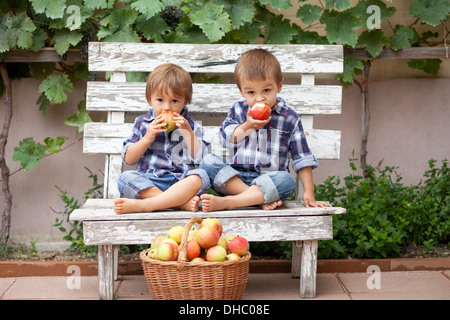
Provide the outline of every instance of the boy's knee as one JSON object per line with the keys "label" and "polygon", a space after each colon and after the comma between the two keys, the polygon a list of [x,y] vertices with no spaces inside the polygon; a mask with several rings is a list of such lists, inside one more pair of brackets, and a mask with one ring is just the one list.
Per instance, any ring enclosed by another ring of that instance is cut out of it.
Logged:
{"label": "boy's knee", "polygon": [[220,166],[222,166],[225,164],[223,160],[223,159],[220,158],[213,154],[207,154],[202,160],[199,166],[199,168],[204,169],[204,170],[208,168]]}
{"label": "boy's knee", "polygon": [[271,172],[267,174],[271,179],[276,187],[280,197],[280,199],[284,200],[292,194],[295,190],[295,180],[289,172],[285,171],[279,171],[275,172]]}

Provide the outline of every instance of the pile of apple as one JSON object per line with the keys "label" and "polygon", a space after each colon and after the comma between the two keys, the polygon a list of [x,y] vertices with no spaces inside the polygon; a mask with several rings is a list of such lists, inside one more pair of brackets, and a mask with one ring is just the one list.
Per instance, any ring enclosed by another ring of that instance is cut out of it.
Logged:
{"label": "pile of apple", "polygon": [[[200,223],[199,228],[193,225],[189,231],[186,247],[187,260],[193,262],[211,262],[232,261],[237,260],[246,255],[249,249],[249,242],[244,238],[234,234],[228,234],[222,237],[223,228],[221,222],[215,218],[206,218]],[[177,261],[180,250],[180,245],[184,227],[180,226],[174,226],[168,231],[167,236],[160,235],[154,238],[151,244],[150,250],[147,252],[147,256],[153,259],[164,261]]]}

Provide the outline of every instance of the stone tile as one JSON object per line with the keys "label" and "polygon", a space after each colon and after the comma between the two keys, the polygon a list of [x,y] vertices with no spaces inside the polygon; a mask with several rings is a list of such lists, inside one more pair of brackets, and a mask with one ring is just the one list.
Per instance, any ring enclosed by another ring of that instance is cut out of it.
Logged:
{"label": "stone tile", "polygon": [[80,282],[72,282],[73,278],[59,276],[61,277],[33,277],[15,278],[15,282],[7,291],[1,299],[25,299],[29,300],[36,299],[44,299],[48,300],[55,299],[61,300],[82,299],[98,299],[98,284],[96,276],[79,278]]}
{"label": "stone tile", "polygon": [[6,292],[14,283],[16,278],[0,278],[0,300]]}
{"label": "stone tile", "polygon": [[141,299],[150,300],[151,296],[144,275],[136,275],[134,276],[125,276],[119,277],[120,284],[117,285],[118,289],[116,289],[116,294],[115,296],[117,300],[136,299]]}
{"label": "stone tile", "polygon": [[[378,280],[374,282],[374,274],[362,273],[356,273],[350,274],[340,273],[338,276],[349,293],[352,299],[450,299],[450,280],[444,276],[440,271],[429,271],[427,272],[419,271],[413,272],[380,272]],[[374,285],[379,283],[379,289]],[[374,287],[371,290],[370,286]]]}

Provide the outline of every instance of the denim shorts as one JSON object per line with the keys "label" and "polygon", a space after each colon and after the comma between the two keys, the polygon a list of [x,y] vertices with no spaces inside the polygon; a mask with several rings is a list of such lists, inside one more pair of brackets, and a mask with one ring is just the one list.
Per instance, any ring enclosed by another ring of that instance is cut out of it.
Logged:
{"label": "denim shorts", "polygon": [[237,176],[246,184],[250,186],[254,184],[258,186],[264,195],[264,203],[270,203],[280,199],[284,201],[286,199],[295,191],[295,180],[288,171],[271,171],[263,174],[259,172],[235,169],[225,162],[225,160],[212,154],[208,154],[203,159],[199,167],[208,173],[210,183],[215,191],[223,195],[229,195],[228,191],[226,187],[226,182],[232,177]]}
{"label": "denim shorts", "polygon": [[[118,181],[118,189],[121,195],[126,198],[136,199],[140,199],[140,191],[153,187],[158,187],[161,191],[165,191],[178,181],[181,180],[171,173],[166,173],[159,177],[156,176],[152,173],[144,173],[133,170],[121,172]],[[199,175],[202,180],[202,187],[196,195],[200,195],[206,192],[210,187],[209,178],[206,172],[201,169],[192,169],[184,174],[181,179],[182,179],[190,175]]]}

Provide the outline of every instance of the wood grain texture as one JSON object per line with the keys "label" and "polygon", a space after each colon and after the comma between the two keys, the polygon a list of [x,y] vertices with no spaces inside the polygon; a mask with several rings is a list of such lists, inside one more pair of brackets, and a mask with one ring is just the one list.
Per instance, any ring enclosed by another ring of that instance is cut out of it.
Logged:
{"label": "wood grain texture", "polygon": [[225,44],[196,44],[162,43],[123,43],[89,42],[89,71],[151,71],[158,65],[169,62],[177,64],[189,72],[220,73],[232,73],[236,63],[241,54],[253,48],[264,48],[269,50],[279,59],[283,73],[343,73],[343,47],[338,45],[247,45]]}

